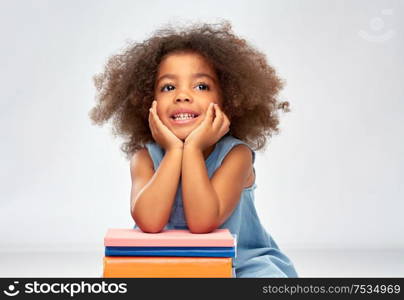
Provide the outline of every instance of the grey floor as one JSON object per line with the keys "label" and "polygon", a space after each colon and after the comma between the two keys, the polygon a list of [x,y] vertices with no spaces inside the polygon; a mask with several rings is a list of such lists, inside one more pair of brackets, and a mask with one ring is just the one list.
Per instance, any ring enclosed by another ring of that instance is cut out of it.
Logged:
{"label": "grey floor", "polygon": [[[285,253],[289,256],[294,263],[300,277],[404,277],[404,249],[399,250],[310,250],[283,249]],[[102,267],[103,249],[98,250],[82,252],[73,251],[69,252],[22,252],[18,253],[0,252],[0,277],[102,277]]]}

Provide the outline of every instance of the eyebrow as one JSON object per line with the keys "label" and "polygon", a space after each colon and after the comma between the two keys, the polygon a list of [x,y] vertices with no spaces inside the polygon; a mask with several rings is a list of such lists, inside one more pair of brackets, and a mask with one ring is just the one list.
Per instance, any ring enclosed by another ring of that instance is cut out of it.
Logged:
{"label": "eyebrow", "polygon": [[[216,83],[217,82],[215,78],[212,76],[206,73],[194,73],[192,76],[193,79],[197,78],[206,77],[210,79],[214,82]],[[174,74],[167,73],[159,77],[156,82],[157,83],[162,80],[167,78],[168,79],[176,79],[178,76]]]}

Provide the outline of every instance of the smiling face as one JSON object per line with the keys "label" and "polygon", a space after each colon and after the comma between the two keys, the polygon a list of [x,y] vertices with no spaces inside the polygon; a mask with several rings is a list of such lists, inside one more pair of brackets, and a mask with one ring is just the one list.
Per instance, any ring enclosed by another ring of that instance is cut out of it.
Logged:
{"label": "smiling face", "polygon": [[211,102],[216,103],[221,107],[222,102],[220,94],[220,87],[216,73],[213,68],[204,57],[199,54],[193,52],[171,53],[161,61],[157,74],[154,92],[155,99],[157,100],[157,113],[162,122],[166,126],[180,139],[184,141],[187,136],[202,122],[206,114],[208,107]]}

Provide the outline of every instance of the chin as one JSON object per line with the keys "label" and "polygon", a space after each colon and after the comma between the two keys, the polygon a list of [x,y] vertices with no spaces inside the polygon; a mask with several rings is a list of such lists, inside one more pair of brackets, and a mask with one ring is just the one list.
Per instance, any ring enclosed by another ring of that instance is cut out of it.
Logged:
{"label": "chin", "polygon": [[176,134],[177,138],[184,142],[185,142],[185,140],[188,136],[190,134]]}
{"label": "chin", "polygon": [[187,137],[188,137],[191,132],[191,130],[187,131],[178,132],[174,132],[174,133],[178,139],[182,140],[184,142]]}
{"label": "chin", "polygon": [[169,128],[174,134],[177,138],[183,141],[185,141],[185,140],[197,126],[186,126],[188,127],[183,126],[185,127],[180,128],[182,127],[177,128],[173,127]]}

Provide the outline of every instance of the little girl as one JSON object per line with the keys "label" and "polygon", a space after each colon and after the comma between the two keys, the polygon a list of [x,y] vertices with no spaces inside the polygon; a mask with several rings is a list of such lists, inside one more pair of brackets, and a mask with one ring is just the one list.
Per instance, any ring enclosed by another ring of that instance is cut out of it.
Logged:
{"label": "little girl", "polygon": [[255,175],[254,163],[255,151],[264,147],[268,136],[278,132],[277,108],[288,112],[288,102],[279,103],[276,97],[282,85],[273,68],[268,65],[264,55],[233,34],[229,22],[217,25],[196,25],[180,30],[169,27],[158,31],[148,40],[130,45],[123,53],[110,57],[104,73],[94,76],[99,101],[89,114],[94,123],[101,124],[113,117],[115,133],[128,138],[122,147],[130,162],[132,183],[131,196],[131,213],[137,227],[145,232],[154,233],[167,229],[187,229],[194,234],[207,233],[218,228],[228,228],[237,238],[237,257],[233,260],[236,277],[298,277],[293,264],[280,250],[276,243],[261,224],[254,205]]}

